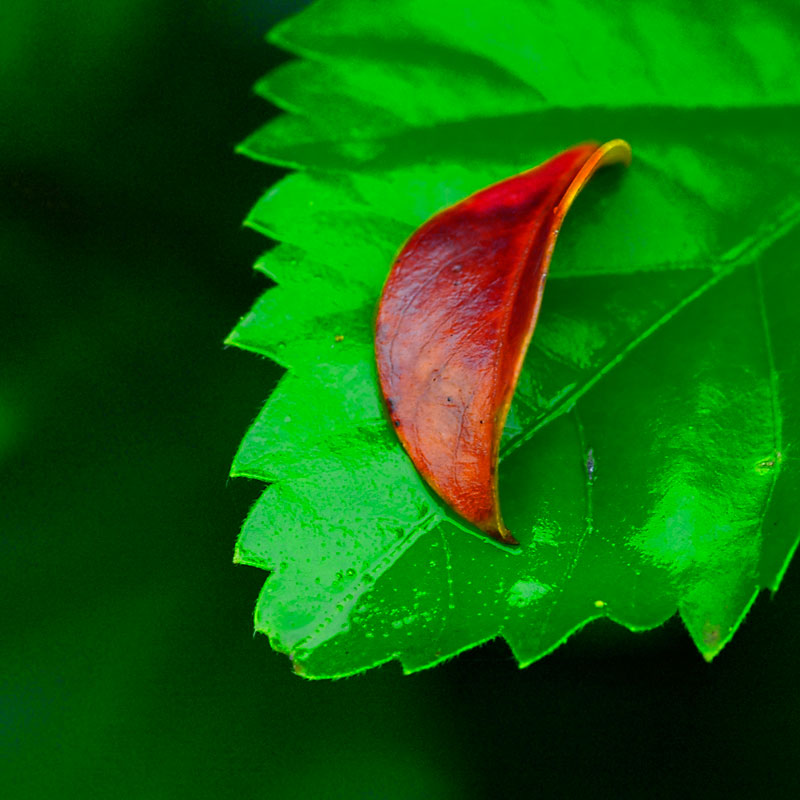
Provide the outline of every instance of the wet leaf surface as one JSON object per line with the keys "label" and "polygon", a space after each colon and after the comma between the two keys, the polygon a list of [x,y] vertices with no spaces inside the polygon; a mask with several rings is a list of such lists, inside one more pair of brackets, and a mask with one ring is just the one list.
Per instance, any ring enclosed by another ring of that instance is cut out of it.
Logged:
{"label": "wet leaf surface", "polygon": [[[800,470],[795,452],[800,431],[800,358],[796,346],[796,305],[800,298],[798,162],[798,55],[792,43],[797,13],[791,4],[742,2],[722,19],[679,2],[636,4],[610,17],[590,2],[510,2],[499,16],[493,4],[444,2],[433,8],[399,0],[380,5],[344,0],[318,3],[272,32],[273,41],[302,56],[264,79],[259,91],[292,113],[278,117],[241,146],[250,156],[298,168],[266,193],[247,222],[279,242],[256,266],[277,281],[230,335],[229,342],[273,358],[289,370],[240,445],[232,473],[271,482],[248,518],[237,546],[237,559],[271,571],[258,603],[255,626],[308,677],[343,676],[397,657],[407,671],[421,668],[500,635],[523,665],[539,658],[592,618],[606,616],[633,630],[652,628],[679,612],[702,655],[712,659],[731,637],[760,588],[777,589],[798,539]],[[400,245],[431,215],[490,184],[526,169],[576,141],[628,139],[637,156],[623,180],[616,170],[601,171],[584,190],[564,224],[537,329],[520,377],[502,440],[500,489],[507,524],[522,545],[514,553],[474,534],[428,488],[397,441],[382,407],[373,351],[372,324],[381,287]]]}

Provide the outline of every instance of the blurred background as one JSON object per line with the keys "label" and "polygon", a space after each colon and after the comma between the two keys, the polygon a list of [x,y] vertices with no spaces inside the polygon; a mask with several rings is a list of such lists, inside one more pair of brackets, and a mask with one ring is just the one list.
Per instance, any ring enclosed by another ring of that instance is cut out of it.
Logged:
{"label": "blurred background", "polygon": [[266,285],[250,268],[268,242],[240,225],[251,205],[281,173],[232,154],[234,145],[274,113],[249,87],[286,56],[262,42],[268,27],[307,3],[288,0],[115,0],[4,0],[0,33],[0,577],[2,612],[0,659],[0,792],[7,798],[283,798],[387,798],[792,796],[800,787],[795,766],[799,738],[800,576],[795,564],[774,599],[762,594],[735,639],[712,666],[704,663],[675,619],[659,631],[635,635],[605,623],[590,626],[545,660],[521,672],[503,642],[492,643],[428,671],[404,678],[397,663],[337,682],[308,682],[292,674],[288,660],[252,634],[252,609],[266,574],[231,562],[238,527],[261,487],[226,475],[238,442],[281,374],[272,363],[221,345],[224,337]]}

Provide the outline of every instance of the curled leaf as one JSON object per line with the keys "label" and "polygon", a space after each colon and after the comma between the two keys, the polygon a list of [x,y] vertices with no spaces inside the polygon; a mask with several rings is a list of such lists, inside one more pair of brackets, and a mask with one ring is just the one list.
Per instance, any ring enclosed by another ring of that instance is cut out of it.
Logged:
{"label": "curled leaf", "polygon": [[573,199],[599,166],[631,160],[630,145],[619,139],[603,144],[585,143],[560,153],[539,166],[484,189],[435,215],[414,233],[397,255],[383,290],[377,316],[375,338],[378,373],[387,408],[401,442],[422,476],[454,511],[500,542],[518,544],[503,523],[499,502],[497,469],[500,439],[519,374],[536,323],[550,259],[561,223]]}

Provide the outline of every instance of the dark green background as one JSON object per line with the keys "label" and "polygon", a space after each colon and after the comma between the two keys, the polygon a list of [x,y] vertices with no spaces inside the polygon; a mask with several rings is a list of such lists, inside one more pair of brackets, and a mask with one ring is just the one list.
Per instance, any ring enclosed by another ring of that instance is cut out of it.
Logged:
{"label": "dark green background", "polygon": [[450,798],[539,796],[640,797],[788,796],[798,785],[795,766],[800,722],[798,695],[800,583],[793,566],[774,600],[762,595],[734,640],[714,665],[704,664],[678,622],[642,636],[597,623],[547,659],[521,672],[503,643],[482,647],[430,671],[404,678],[396,663],[339,682],[307,682],[293,675],[288,660],[252,636],[251,614],[264,573],[230,563],[237,530],[260,486],[225,478],[238,442],[280,374],[277,367],[220,343],[264,286],[249,268],[267,242],[239,225],[250,207],[279,173],[233,155],[233,147],[272,112],[249,91],[252,83],[284,56],[261,42],[267,27],[301,3],[147,0],[47,3],[13,0],[0,37],[2,228],[0,235],[0,438],[3,622],[0,673],[3,795],[15,798],[86,797],[161,798],[194,797]]}

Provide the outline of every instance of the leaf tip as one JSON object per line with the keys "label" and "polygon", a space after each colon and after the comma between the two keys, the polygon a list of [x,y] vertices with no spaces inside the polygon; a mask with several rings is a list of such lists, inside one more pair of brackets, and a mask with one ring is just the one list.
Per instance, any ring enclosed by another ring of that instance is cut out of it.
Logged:
{"label": "leaf tip", "polygon": [[500,544],[511,547],[519,547],[520,543],[506,527],[501,520],[497,521],[492,521],[492,523],[486,526],[481,526],[481,529],[491,538]]}
{"label": "leaf tip", "polygon": [[632,160],[632,149],[629,143],[623,139],[618,138],[608,141],[599,148],[600,159],[600,163],[606,165],[606,164],[619,163],[629,166]]}

